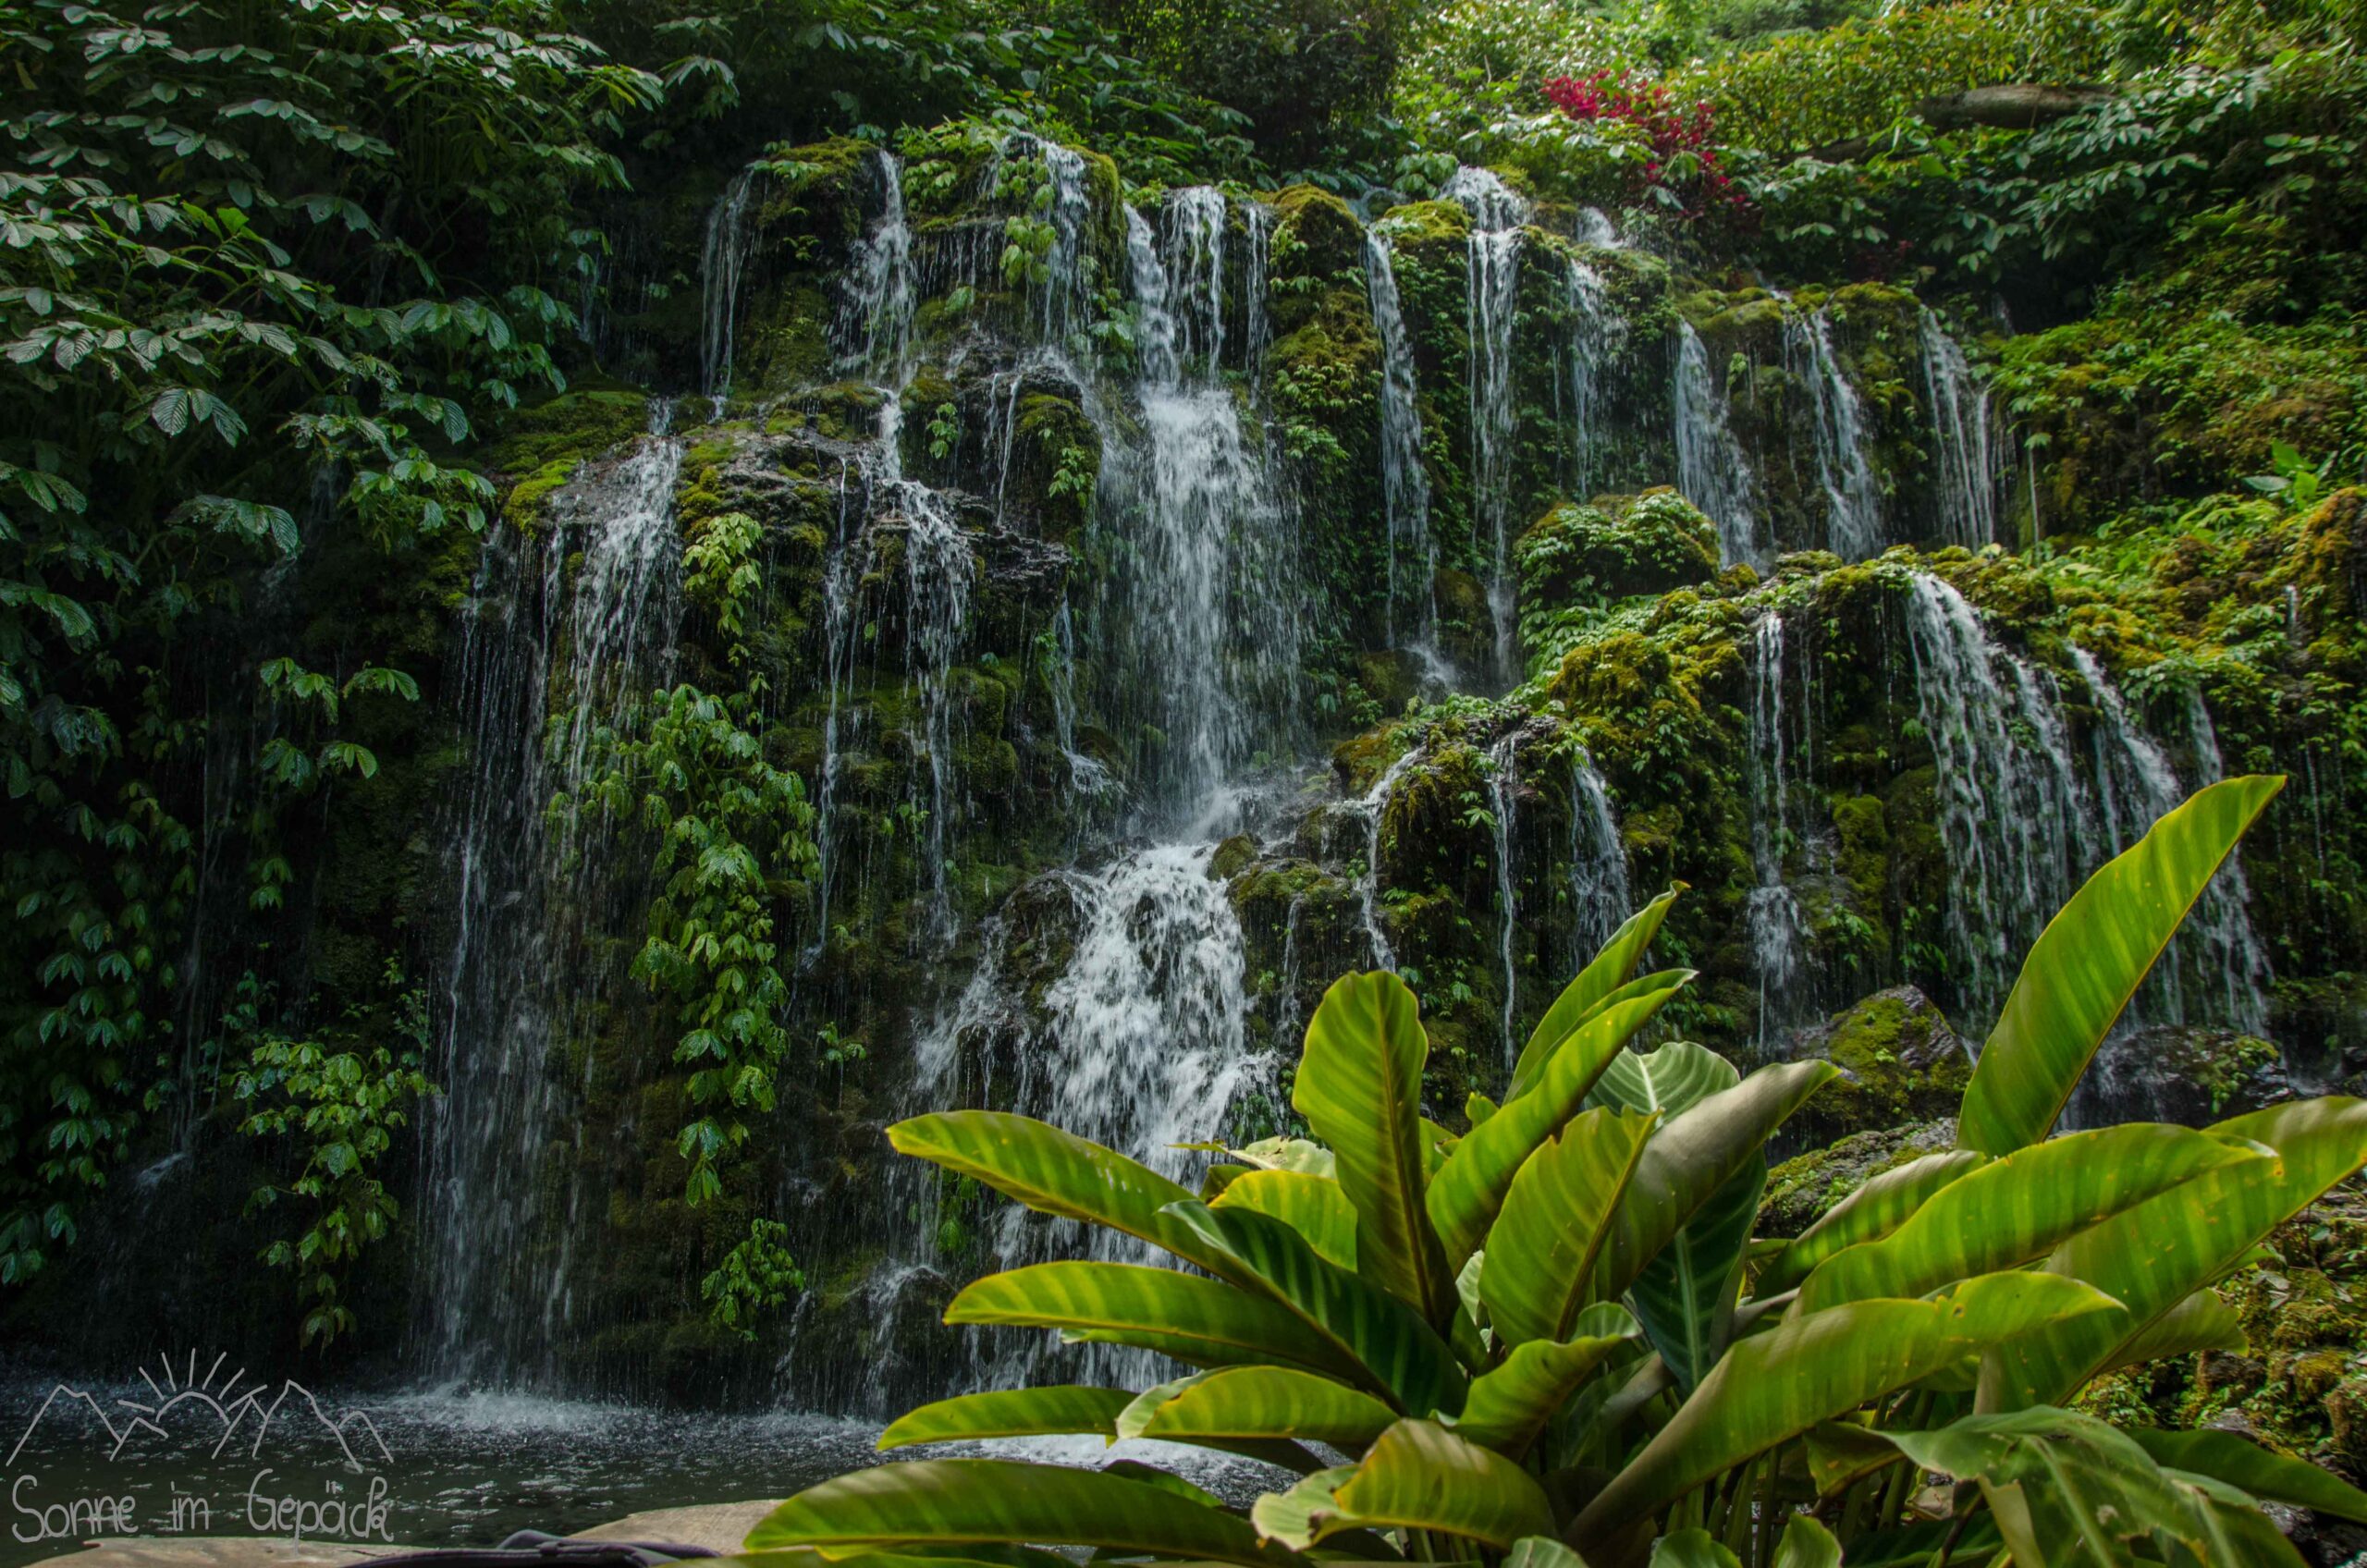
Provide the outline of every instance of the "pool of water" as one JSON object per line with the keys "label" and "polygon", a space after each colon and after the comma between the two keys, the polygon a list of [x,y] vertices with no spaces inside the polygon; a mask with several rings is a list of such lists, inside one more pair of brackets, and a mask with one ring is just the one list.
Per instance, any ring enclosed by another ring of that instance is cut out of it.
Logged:
{"label": "pool of water", "polygon": [[252,1535],[397,1541],[426,1546],[494,1544],[519,1528],[566,1534],[645,1510],[782,1496],[836,1474],[897,1459],[984,1453],[1096,1464],[1124,1457],[1162,1464],[1238,1501],[1278,1483],[1279,1471],[1171,1445],[1057,1438],[877,1453],[876,1426],[801,1413],[701,1414],[484,1392],[350,1393],[276,1383],[254,1390],[193,1366],[169,1383],[158,1369],[129,1386],[29,1377],[0,1378],[0,1568],[71,1551],[83,1540],[119,1535]]}

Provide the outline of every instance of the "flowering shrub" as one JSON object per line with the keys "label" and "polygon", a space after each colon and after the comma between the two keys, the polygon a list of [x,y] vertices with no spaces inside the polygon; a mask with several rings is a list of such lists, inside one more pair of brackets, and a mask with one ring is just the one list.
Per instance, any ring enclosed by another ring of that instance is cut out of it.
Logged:
{"label": "flowering shrub", "polygon": [[1746,227],[1756,214],[1747,195],[1723,170],[1713,141],[1714,113],[1707,100],[1682,105],[1664,86],[1633,78],[1625,70],[1602,69],[1583,78],[1557,77],[1544,83],[1544,95],[1564,114],[1577,121],[1625,126],[1640,134],[1649,153],[1637,166],[1632,200],[1655,202],[1686,221],[1716,220]]}

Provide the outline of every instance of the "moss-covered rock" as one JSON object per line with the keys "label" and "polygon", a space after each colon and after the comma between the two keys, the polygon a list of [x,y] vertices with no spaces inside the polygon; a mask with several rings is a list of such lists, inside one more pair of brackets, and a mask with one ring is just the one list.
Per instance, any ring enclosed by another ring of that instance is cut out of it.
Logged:
{"label": "moss-covered rock", "polygon": [[1971,1076],[1971,1062],[1965,1046],[1934,1004],[1915,986],[1904,986],[1880,992],[1826,1021],[1792,1036],[1789,1055],[1829,1060],[1843,1072],[1817,1093],[1786,1127],[1788,1133],[1821,1143],[1858,1133],[1925,1123],[1955,1113]]}

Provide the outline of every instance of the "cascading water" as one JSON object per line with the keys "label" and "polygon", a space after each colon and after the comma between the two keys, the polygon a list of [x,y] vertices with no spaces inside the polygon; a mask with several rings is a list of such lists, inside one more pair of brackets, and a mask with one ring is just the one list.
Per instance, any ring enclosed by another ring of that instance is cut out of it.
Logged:
{"label": "cascading water", "polygon": [[632,732],[647,692],[668,680],[680,610],[680,542],[672,509],[682,445],[665,435],[661,404],[655,433],[624,459],[579,479],[555,500],[551,532],[539,541],[500,531],[485,543],[457,660],[463,724],[473,763],[448,831],[452,929],[431,1003],[442,1096],[423,1112],[422,1350],[445,1374],[509,1379],[549,1375],[546,1355],[568,1317],[575,1231],[567,1110],[578,1089],[561,1076],[560,1057],[625,976],[604,957],[637,933],[612,931],[633,871],[613,852],[612,823],[580,801],[601,766],[604,736]]}
{"label": "cascading water", "polygon": [[1676,369],[1672,386],[1679,489],[1717,526],[1723,564],[1747,563],[1763,569],[1771,563],[1771,551],[1760,536],[1755,478],[1728,419],[1726,402],[1712,372],[1704,343],[1691,324],[1679,318]]}
{"label": "cascading water", "polygon": [[[1912,579],[1907,621],[1916,661],[1919,711],[1937,760],[1942,833],[1949,850],[1952,885],[1951,943],[1967,969],[1967,1000],[1982,1015],[1994,1011],[2023,952],[2086,876],[2188,795],[2164,750],[2132,718],[2120,693],[2093,656],[2074,645],[2073,663],[2094,705],[2087,778],[2074,768],[2070,729],[2052,677],[1992,642],[1972,607],[1948,584],[1920,572]],[[2132,1008],[2132,1023],[2213,1023],[2256,1031],[2265,1023],[2269,962],[2250,923],[2240,865],[2232,858],[2203,893],[2177,939]],[[2198,785],[2218,770],[2215,748],[2202,746],[2198,729]]]}
{"label": "cascading water", "polygon": [[1360,892],[1363,923],[1375,969],[1394,970],[1397,961],[1380,917],[1381,831],[1389,800],[1401,776],[1415,765],[1421,753],[1410,749],[1392,763],[1351,809],[1363,819],[1366,828],[1365,863]]}
{"label": "cascading water", "polygon": [[1624,842],[1605,782],[1582,746],[1574,744],[1571,750],[1570,861],[1569,891],[1574,909],[1571,973],[1575,974],[1592,960],[1631,912],[1632,898]]}
{"label": "cascading water", "polygon": [[743,169],[732,179],[708,215],[702,256],[703,325],[701,345],[702,390],[718,407],[730,389],[741,276],[747,261],[752,239],[745,218],[754,181],[754,171]]}
{"label": "cascading water", "polygon": [[1933,427],[1932,476],[1937,541],[1976,549],[1995,540],[1997,499],[2004,471],[2003,451],[1993,431],[1989,388],[1971,370],[1961,347],[1927,307],[1919,312],[1919,337],[1924,388]]}
{"label": "cascading water", "polygon": [[1567,490],[1575,496],[1588,496],[1598,477],[1595,456],[1605,390],[1601,384],[1602,372],[1624,345],[1627,325],[1611,303],[1601,275],[1583,262],[1574,259],[1567,265],[1567,287],[1572,327],[1568,349],[1568,410],[1564,423],[1569,442]]}
{"label": "cascading water", "polygon": [[880,215],[851,255],[847,296],[839,318],[851,368],[865,371],[880,385],[900,391],[905,378],[916,299],[912,236],[903,196],[901,162],[891,153],[880,150],[872,156],[880,187]]}
{"label": "cascading water", "polygon": [[1515,590],[1511,569],[1513,449],[1515,432],[1513,342],[1523,229],[1530,215],[1530,204],[1488,170],[1465,166],[1441,188],[1441,199],[1460,202],[1470,214],[1466,278],[1466,344],[1472,462],[1471,484],[1475,540],[1490,551],[1489,593],[1499,678],[1508,680],[1517,678]]}
{"label": "cascading water", "polygon": [[1806,932],[1805,914],[1784,875],[1784,851],[1793,836],[1788,817],[1791,772],[1787,766],[1784,700],[1785,627],[1780,612],[1769,611],[1760,618],[1753,631],[1753,701],[1750,716],[1753,888],[1748,901],[1748,923],[1759,987],[1758,1047],[1765,1055],[1778,1029],[1798,1020],[1796,982],[1802,969]]}
{"label": "cascading water", "polygon": [[1819,483],[1827,501],[1826,547],[1846,559],[1862,559],[1879,553],[1885,544],[1881,492],[1866,453],[1865,422],[1857,392],[1842,371],[1833,340],[1831,316],[1822,308],[1809,312],[1787,307],[1783,317],[1785,368],[1792,386],[1805,387],[1810,401]]}
{"label": "cascading water", "polygon": [[1417,649],[1431,643],[1437,554],[1429,528],[1430,489],[1423,455],[1423,435],[1417,403],[1417,370],[1395,278],[1392,252],[1381,236],[1368,232],[1366,240],[1367,280],[1375,334],[1381,346],[1380,445],[1388,550],[1383,626],[1390,646],[1398,646],[1401,633]]}
{"label": "cascading water", "polygon": [[[2266,1028],[2270,966],[2245,909],[2249,895],[2238,857],[2233,857],[2206,887],[2131,1012],[2143,1021],[2176,1023],[2210,1022],[2256,1034]],[[2071,651],[2074,666],[2095,704],[2096,717],[2091,728],[2091,752],[2102,827],[2112,854],[2133,845],[2155,821],[2182,802],[2188,795],[2164,749],[2129,716],[2124,697],[2092,654],[2074,644]],[[2220,773],[2214,735],[2198,698],[2192,711],[2203,713],[2195,735],[2200,788]]]}
{"label": "cascading water", "polygon": [[1519,1043],[1515,1036],[1518,993],[1515,950],[1517,892],[1514,861],[1519,780],[1517,749],[1520,732],[1515,729],[1490,747],[1488,776],[1493,845],[1492,849],[1499,908],[1499,962],[1502,993],[1501,1023],[1505,1065],[1509,1071],[1515,1060]]}

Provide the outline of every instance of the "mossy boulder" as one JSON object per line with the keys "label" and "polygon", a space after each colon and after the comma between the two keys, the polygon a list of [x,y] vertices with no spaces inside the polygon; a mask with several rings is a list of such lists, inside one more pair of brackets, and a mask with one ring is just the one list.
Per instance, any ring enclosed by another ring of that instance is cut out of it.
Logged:
{"label": "mossy boulder", "polygon": [[1588,503],[1564,502],[1532,523],[1515,545],[1525,610],[1539,603],[1551,606],[1595,605],[1712,582],[1718,572],[1718,542],[1714,524],[1674,489],[1662,486],[1634,496],[1603,496]]}
{"label": "mossy boulder", "polygon": [[2138,1030],[2105,1042],[2083,1078],[2072,1104],[2073,1117],[2081,1125],[2103,1125],[2128,1121],[2164,1121],[2199,1128],[2292,1097],[2293,1088],[2276,1047],[2264,1039],[2229,1030],[2181,1025],[2162,1025]]}
{"label": "mossy boulder", "polygon": [[[1877,1174],[1954,1145],[1956,1129],[1955,1120],[1944,1118],[1919,1124],[1857,1133],[1781,1162],[1771,1171],[1753,1234],[1763,1238],[1797,1236]],[[1830,1093],[1834,1084],[1819,1093]]]}
{"label": "mossy boulder", "polygon": [[1792,1037],[1791,1053],[1796,1059],[1828,1059],[1843,1072],[1813,1096],[1787,1126],[1786,1133],[1821,1143],[1860,1133],[1926,1122],[1955,1113],[1971,1076],[1971,1063],[1965,1047],[1936,1005],[1917,987],[1905,985],[1880,992]]}

